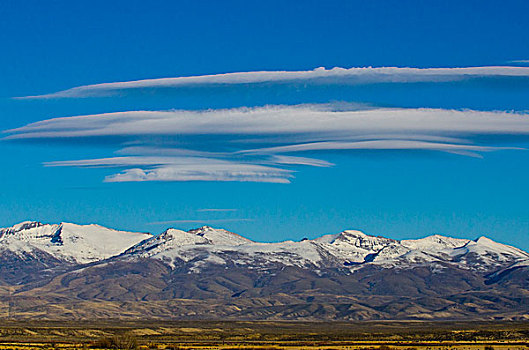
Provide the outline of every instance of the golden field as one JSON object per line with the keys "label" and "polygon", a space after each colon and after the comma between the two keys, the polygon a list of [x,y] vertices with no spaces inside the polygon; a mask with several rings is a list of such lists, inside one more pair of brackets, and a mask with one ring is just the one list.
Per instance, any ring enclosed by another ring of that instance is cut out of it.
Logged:
{"label": "golden field", "polygon": [[306,349],[335,349],[426,350],[440,350],[444,349],[463,350],[488,350],[497,349],[514,350],[529,349],[529,323],[523,322],[345,322],[294,322],[270,321],[260,322],[242,321],[238,322],[208,321],[124,321],[114,320],[77,322],[71,321],[3,321],[0,325],[0,349],[63,349],[140,349],[144,350],[157,349]]}

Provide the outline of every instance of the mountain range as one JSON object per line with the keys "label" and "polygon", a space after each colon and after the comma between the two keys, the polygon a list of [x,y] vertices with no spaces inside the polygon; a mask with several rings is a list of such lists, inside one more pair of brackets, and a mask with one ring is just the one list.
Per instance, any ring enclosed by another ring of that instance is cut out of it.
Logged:
{"label": "mountain range", "polygon": [[402,320],[495,319],[510,320],[529,319],[529,254],[522,250],[482,237],[472,240],[435,235],[413,240],[400,240],[371,236],[353,229],[308,240],[267,243],[255,242],[232,232],[206,226],[188,231],[169,229],[158,235],[114,230],[97,225],[47,224],[36,222],[24,222],[8,228],[0,229],[0,318],[92,319],[97,318],[137,319],[142,318],[176,319],[331,320]]}

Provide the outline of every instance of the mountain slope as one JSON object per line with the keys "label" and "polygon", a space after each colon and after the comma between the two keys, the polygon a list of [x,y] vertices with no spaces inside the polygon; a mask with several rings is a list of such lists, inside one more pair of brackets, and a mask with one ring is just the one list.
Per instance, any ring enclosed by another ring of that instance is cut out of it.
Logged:
{"label": "mountain slope", "polygon": [[399,241],[382,237],[369,236],[359,231],[347,230],[335,235],[327,235],[312,240],[288,241],[273,243],[254,242],[231,232],[205,227],[188,232],[172,229],[144,241],[127,250],[120,258],[127,260],[143,258],[157,259],[163,261],[173,268],[179,266],[197,272],[209,265],[245,267],[255,269],[265,269],[277,266],[292,266],[315,269],[340,268],[353,271],[364,265],[378,265],[383,267],[404,269],[422,265],[438,268],[448,265],[456,268],[487,272],[519,262],[529,261],[529,254],[516,248],[498,243],[484,237],[474,241],[434,235],[420,239]]}
{"label": "mountain slope", "polygon": [[27,221],[8,228],[0,229],[0,283],[15,284],[44,279],[67,270],[74,269],[82,264],[97,262],[118,255],[131,246],[152,236],[151,234],[117,231],[97,225],[77,225],[69,223],[53,224],[45,224]]}
{"label": "mountain slope", "polygon": [[157,236],[111,230],[95,225],[83,226],[65,223],[54,225],[26,222],[0,231],[0,282],[0,307],[7,302],[16,317],[81,318],[106,317],[296,319],[506,319],[529,319],[529,254],[519,249],[498,243],[484,237],[473,240],[459,239],[436,235],[414,240],[397,240],[367,235],[359,231],[349,230],[309,240],[268,243],[255,242],[228,231],[205,226],[195,230],[185,231],[169,229]]}
{"label": "mountain slope", "polygon": [[79,225],[68,223],[64,223],[52,225],[35,222],[24,222],[9,228],[0,229],[0,249],[17,254],[28,256],[37,252],[44,252],[60,260],[72,263],[81,264],[103,260],[118,255],[131,246],[151,237],[151,234],[119,231],[110,229],[97,225]]}

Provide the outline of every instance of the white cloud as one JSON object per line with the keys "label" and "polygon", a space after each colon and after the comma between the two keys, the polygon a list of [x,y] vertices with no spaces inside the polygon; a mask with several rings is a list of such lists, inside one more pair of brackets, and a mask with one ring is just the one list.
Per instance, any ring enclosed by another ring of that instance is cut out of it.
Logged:
{"label": "white cloud", "polygon": [[243,163],[210,158],[182,157],[167,157],[131,156],[129,157],[117,157],[93,159],[61,161],[45,162],[45,166],[60,167],[126,167],[130,168],[119,173],[110,175],[105,178],[105,182],[130,182],[153,181],[231,181],[288,183],[291,176],[291,171],[257,164]]}
{"label": "white cloud", "polygon": [[167,224],[183,223],[200,224],[210,224],[219,223],[234,222],[249,221],[253,221],[253,219],[243,218],[232,218],[228,219],[212,219],[214,220],[206,219],[202,220],[198,219],[190,220],[186,219],[182,220],[175,220],[163,221],[151,222],[150,224],[154,225]]}
{"label": "white cloud", "polygon": [[303,165],[319,167],[329,167],[335,165],[331,163],[323,160],[305,157],[288,156],[280,155],[273,155],[271,159],[272,163],[282,164],[297,165]]}
{"label": "white cloud", "polygon": [[[28,99],[41,98],[73,98],[111,95],[120,91],[135,89],[158,88],[172,88],[209,85],[230,85],[245,84],[298,82],[316,84],[354,84],[388,82],[400,83],[413,82],[432,82],[455,81],[469,78],[480,77],[529,76],[529,67],[495,66],[487,66],[483,67],[429,68],[387,67],[365,67],[343,68],[336,67],[328,70],[322,67],[307,71],[266,71],[240,72],[208,75],[153,79],[85,85],[49,94],[23,97]],[[519,63],[524,61],[514,61]]]}
{"label": "white cloud", "polygon": [[195,165],[167,166],[158,167],[151,169],[143,169],[137,168],[127,169],[122,172],[105,177],[105,182],[134,182],[157,181],[227,181],[250,182],[290,183],[288,178],[293,176],[287,170],[249,164],[221,164],[209,165],[193,164]]}
{"label": "white cloud", "polygon": [[198,209],[195,211],[200,212],[233,212],[237,211],[237,209],[229,208],[201,208],[203,209]]}
{"label": "white cloud", "polygon": [[306,135],[310,138],[333,139],[348,139],[370,135],[378,136],[400,134],[416,138],[421,135],[428,137],[440,137],[471,134],[529,134],[529,114],[465,110],[385,108],[346,111],[342,110],[335,111],[328,105],[300,105],[298,106],[267,106],[263,107],[197,111],[176,110],[172,111],[133,111],[49,119],[7,131],[10,135],[5,139],[66,138],[104,136],[118,136],[135,137],[164,135],[175,136],[196,135],[237,135],[237,140],[242,135],[253,136]]}
{"label": "white cloud", "polygon": [[230,153],[224,152],[217,152],[201,151],[179,148],[175,148],[144,146],[129,146],[116,151],[117,154],[129,155],[156,156],[181,157],[203,157],[220,158],[231,155]]}
{"label": "white cloud", "polygon": [[192,157],[171,157],[137,156],[129,156],[127,157],[116,157],[93,159],[79,160],[57,161],[47,162],[43,165],[50,166],[60,166],[83,167],[115,167],[138,166],[156,166],[160,165],[191,166],[199,164],[202,165],[230,165],[234,163],[217,159]]}
{"label": "white cloud", "polygon": [[46,166],[93,167],[120,167],[124,170],[106,177],[106,182],[147,181],[240,181],[288,183],[293,176],[289,168],[293,166],[307,166],[328,167],[334,165],[326,160],[284,154],[295,152],[312,153],[339,150],[357,151],[362,150],[421,150],[446,152],[479,157],[481,153],[499,150],[521,149],[493,144],[489,141],[491,137],[500,136],[516,145],[514,136],[529,136],[529,114],[492,111],[387,108],[353,109],[335,108],[331,105],[299,105],[196,111],[136,111],[49,119],[8,131],[7,139],[61,138],[63,142],[75,144],[79,137],[88,138],[97,143],[99,137],[116,137],[115,144],[120,147],[126,137],[129,146],[118,150],[116,157],[46,162]]}
{"label": "white cloud", "polygon": [[519,150],[522,148],[508,147],[491,147],[462,144],[451,144],[443,143],[408,140],[374,140],[372,141],[342,142],[330,141],[288,145],[250,150],[241,151],[241,153],[266,154],[283,153],[309,151],[340,150],[431,150],[470,155],[470,153],[465,152],[488,152],[496,150]]}

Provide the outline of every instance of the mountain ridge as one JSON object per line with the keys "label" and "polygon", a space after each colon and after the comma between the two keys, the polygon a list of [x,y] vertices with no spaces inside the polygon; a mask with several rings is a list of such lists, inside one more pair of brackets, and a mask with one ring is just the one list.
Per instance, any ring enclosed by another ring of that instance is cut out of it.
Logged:
{"label": "mountain ridge", "polygon": [[[37,221],[25,221],[10,227],[0,229],[0,249],[23,250],[39,249],[59,259],[79,264],[91,263],[125,255],[142,255],[151,257],[153,252],[163,253],[173,250],[178,257],[176,250],[188,251],[210,249],[212,254],[221,251],[231,251],[238,250],[242,253],[258,255],[278,253],[294,256],[305,263],[317,264],[330,255],[348,265],[367,263],[394,264],[402,263],[408,257],[413,257],[413,261],[431,262],[439,260],[461,261],[468,267],[470,262],[467,255],[471,255],[473,264],[477,264],[476,259],[481,260],[481,269],[491,269],[507,261],[518,262],[529,259],[529,253],[512,246],[496,242],[484,236],[472,240],[434,234],[423,238],[398,240],[381,236],[369,235],[357,230],[345,230],[336,234],[327,234],[311,239],[304,239],[300,241],[262,242],[253,241],[238,234],[222,229],[216,229],[210,226],[204,226],[186,231],[170,228],[157,235],[117,230],[104,227],[96,224],[80,225],[64,222],[57,224],[44,224]],[[67,251],[83,243],[83,250]],[[20,246],[21,241],[27,243],[27,247]]]}
{"label": "mountain ridge", "polygon": [[[423,319],[529,319],[529,253],[481,236],[473,240],[434,235],[418,239],[397,240],[378,236],[371,236],[356,230],[348,230],[311,239],[266,243],[253,241],[231,232],[206,226],[187,231],[170,228],[157,235],[108,229],[99,225],[51,224],[25,222],[0,230],[0,317],[29,317],[76,319],[107,317],[121,318],[206,319],[214,318],[331,320],[392,319],[412,320]],[[1,311],[3,306],[11,310],[6,316]]]}

